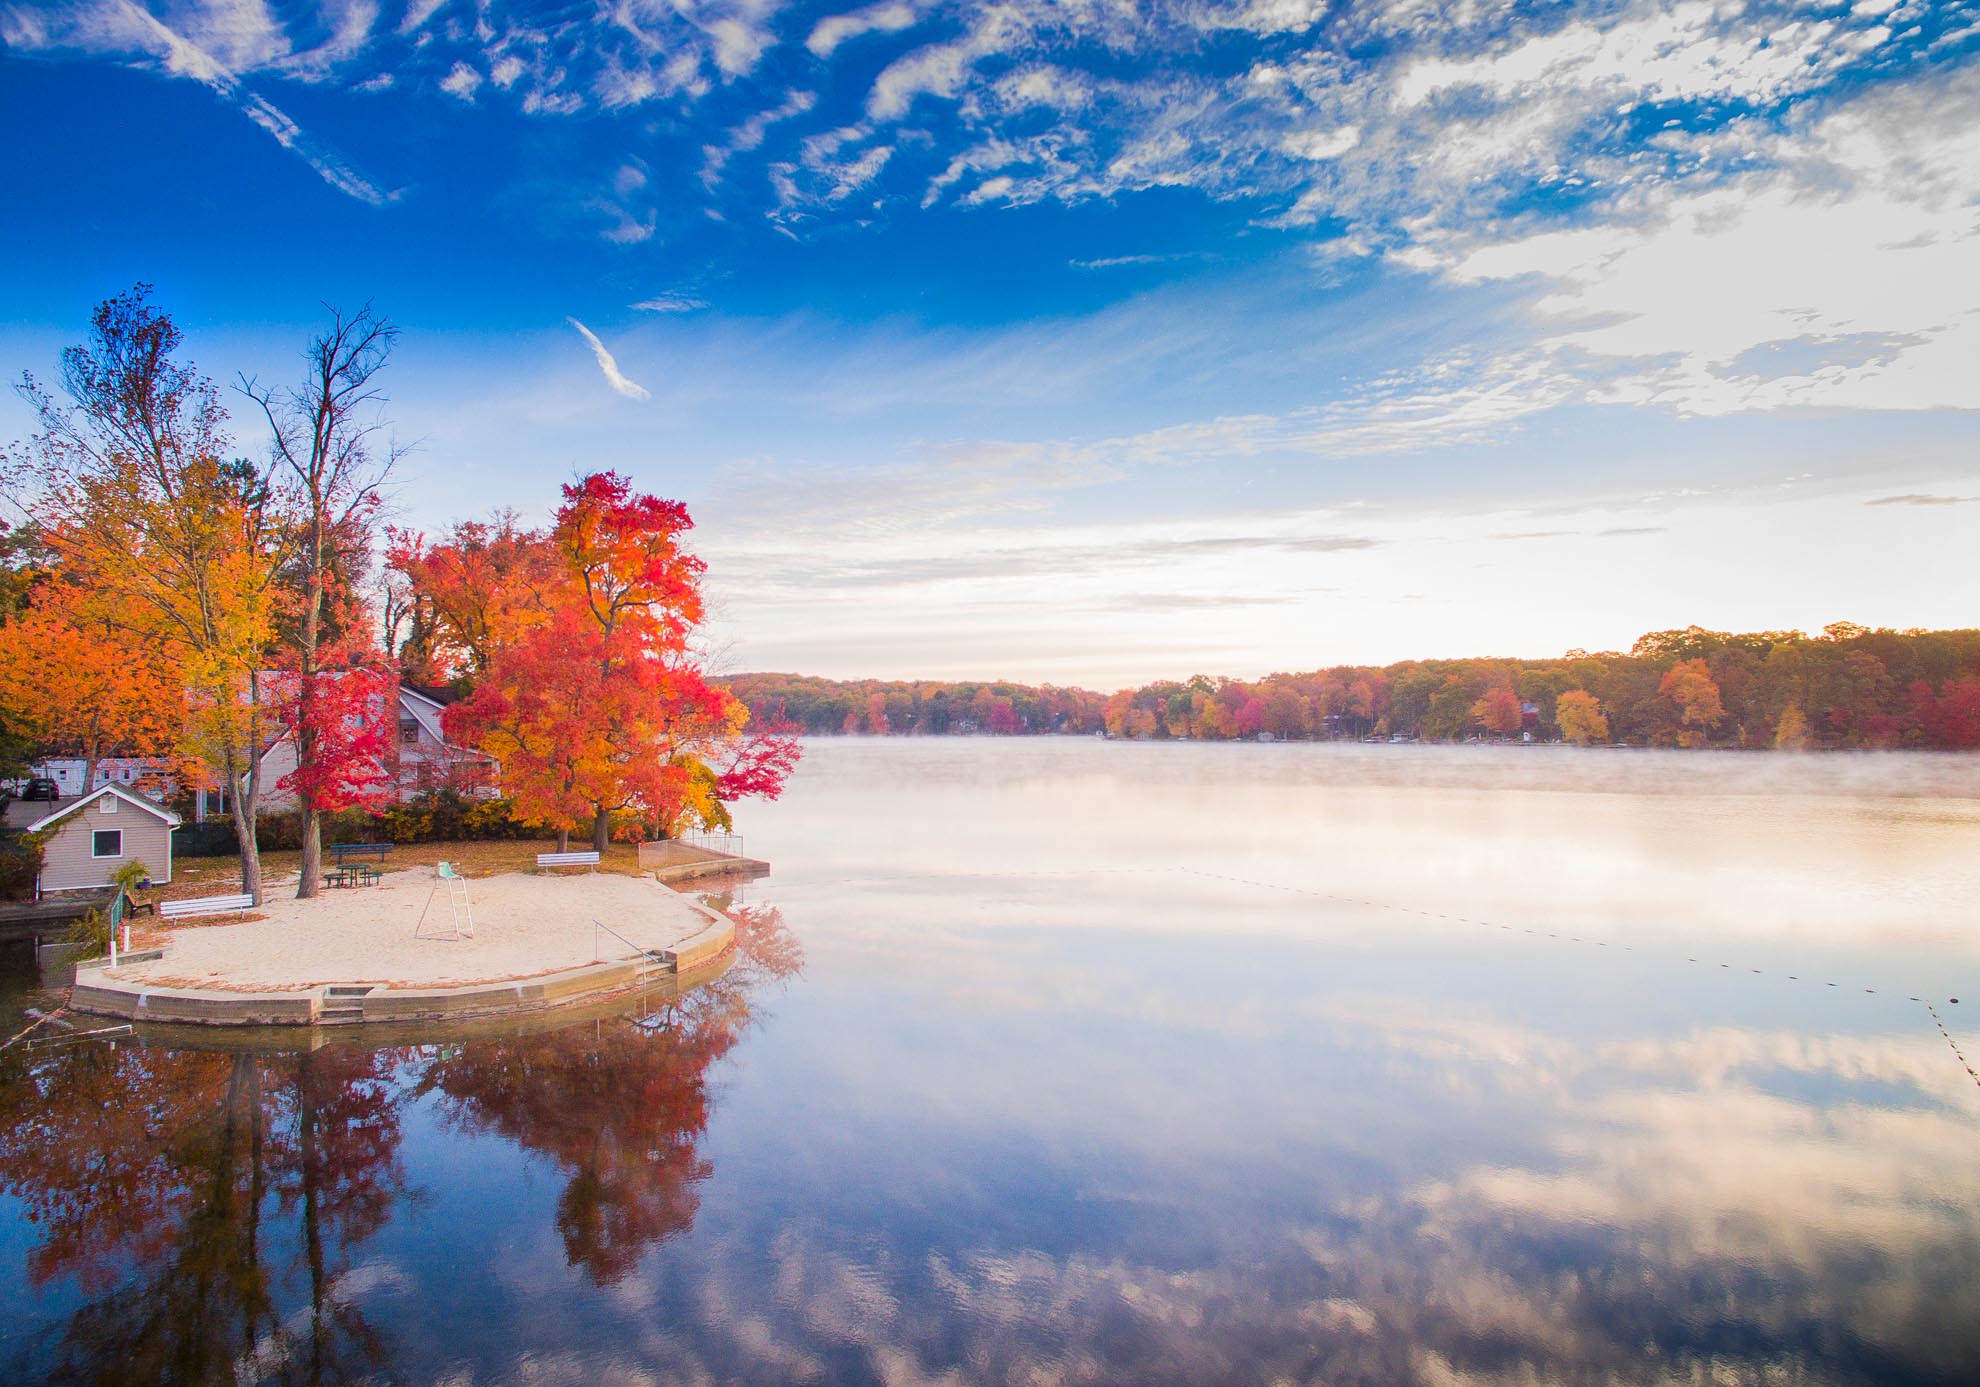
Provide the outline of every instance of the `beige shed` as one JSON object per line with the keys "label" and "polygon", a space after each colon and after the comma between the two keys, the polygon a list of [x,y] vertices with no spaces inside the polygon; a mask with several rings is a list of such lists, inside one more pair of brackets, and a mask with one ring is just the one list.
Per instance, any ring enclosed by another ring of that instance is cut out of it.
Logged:
{"label": "beige shed", "polygon": [[94,889],[110,886],[111,874],[132,861],[142,861],[154,883],[162,885],[172,880],[172,832],[180,817],[117,785],[106,785],[27,826],[25,832],[43,835],[44,856],[39,885],[42,892]]}

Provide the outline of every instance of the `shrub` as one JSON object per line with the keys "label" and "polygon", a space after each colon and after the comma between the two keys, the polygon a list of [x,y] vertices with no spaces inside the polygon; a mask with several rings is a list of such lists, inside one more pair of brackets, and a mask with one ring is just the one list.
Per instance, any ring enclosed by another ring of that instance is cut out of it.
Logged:
{"label": "shrub", "polygon": [[111,931],[107,916],[101,909],[94,909],[73,921],[64,937],[64,942],[76,948],[75,958],[90,958],[108,955]]}
{"label": "shrub", "polygon": [[0,847],[0,899],[15,900],[32,899],[36,882],[43,864],[43,848],[39,840],[24,836]]}
{"label": "shrub", "polygon": [[[541,836],[541,830],[516,820],[510,799],[470,800],[448,789],[376,812],[353,810],[323,815],[323,843],[380,841],[401,844],[441,841],[504,841]],[[264,851],[297,849],[300,845],[301,815],[294,811],[260,816],[258,842]]]}

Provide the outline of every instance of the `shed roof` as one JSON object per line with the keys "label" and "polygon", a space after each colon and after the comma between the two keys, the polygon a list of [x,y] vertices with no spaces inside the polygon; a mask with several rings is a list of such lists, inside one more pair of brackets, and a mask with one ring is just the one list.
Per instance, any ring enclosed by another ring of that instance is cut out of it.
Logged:
{"label": "shed roof", "polygon": [[113,784],[106,785],[73,801],[60,809],[27,826],[24,832],[37,832],[64,819],[90,803],[106,796],[113,796],[164,821],[170,826],[177,826],[181,821],[178,815],[162,808]]}

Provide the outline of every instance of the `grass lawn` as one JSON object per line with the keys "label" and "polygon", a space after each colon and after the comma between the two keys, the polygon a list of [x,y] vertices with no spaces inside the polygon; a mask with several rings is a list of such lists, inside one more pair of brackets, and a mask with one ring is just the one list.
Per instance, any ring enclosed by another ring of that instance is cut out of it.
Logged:
{"label": "grass lawn", "polygon": [[[510,872],[533,872],[537,853],[556,851],[555,839],[488,842],[436,842],[394,846],[381,863],[375,856],[352,860],[389,871],[432,865],[445,859],[467,877],[484,877]],[[230,894],[240,890],[240,862],[237,856],[176,858],[172,884],[144,894],[144,899],[163,900]],[[264,884],[272,890],[280,879],[293,880],[301,862],[299,850],[262,852],[261,856]],[[631,844],[612,843],[602,855],[599,870],[626,875],[640,875],[637,847]],[[326,846],[323,865],[327,872],[334,864],[334,858]],[[588,850],[588,843],[572,842],[571,851]]]}

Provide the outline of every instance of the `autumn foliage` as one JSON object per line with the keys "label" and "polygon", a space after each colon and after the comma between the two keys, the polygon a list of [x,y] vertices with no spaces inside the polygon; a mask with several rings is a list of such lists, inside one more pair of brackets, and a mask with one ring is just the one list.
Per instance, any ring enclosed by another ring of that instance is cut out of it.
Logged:
{"label": "autumn foliage", "polygon": [[846,731],[895,735],[1108,734],[1121,737],[1226,740],[1268,733],[1276,739],[1392,737],[1439,741],[1531,735],[1540,740],[1641,745],[1980,748],[1980,630],[1894,631],[1836,623],[1813,637],[1797,631],[1733,634],[1694,627],[1647,634],[1627,652],[1573,652],[1545,659],[1412,660],[1382,667],[1342,666],[1242,680],[1199,675],[1105,694],[1063,687],[921,681],[835,681],[788,674],[741,674],[726,682],[754,711],[787,717],[814,734]]}
{"label": "autumn foliage", "polygon": [[704,566],[684,544],[693,522],[682,504],[637,492],[616,473],[600,473],[570,483],[548,531],[524,532],[510,520],[463,526],[435,544],[417,535],[396,535],[389,562],[402,579],[408,612],[408,656],[456,679],[468,692],[446,715],[451,736],[496,756],[520,817],[565,835],[589,825],[594,846],[603,847],[614,828],[629,835],[729,824],[727,802],[746,795],[776,797],[798,756],[798,744],[771,718],[752,731],[746,705],[705,678],[689,643],[703,616],[701,582]]}

